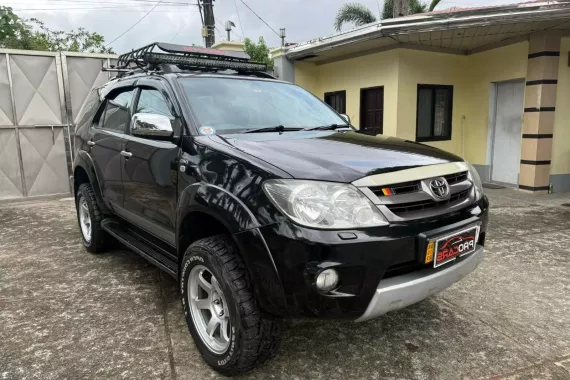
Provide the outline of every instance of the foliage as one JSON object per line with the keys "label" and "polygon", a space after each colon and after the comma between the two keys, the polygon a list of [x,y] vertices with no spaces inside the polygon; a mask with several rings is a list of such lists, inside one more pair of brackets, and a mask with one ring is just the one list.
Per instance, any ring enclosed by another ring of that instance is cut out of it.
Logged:
{"label": "foliage", "polygon": [[[376,22],[377,20],[372,11],[362,4],[356,3],[346,3],[338,11],[335,19],[334,26],[337,31],[340,31],[343,24],[351,21],[356,27],[370,23]],[[419,0],[408,0],[410,14],[415,14],[429,12],[433,11],[441,0],[432,0],[429,6]],[[382,19],[388,19],[393,18],[393,14],[394,0],[384,0],[384,4],[382,12]]]}
{"label": "foliage", "polygon": [[340,31],[343,24],[347,22],[352,22],[355,26],[359,26],[375,22],[377,20],[372,11],[362,4],[356,3],[347,3],[342,5],[337,14],[335,19],[334,26],[337,31]]}
{"label": "foliage", "polygon": [[265,63],[270,68],[272,68],[274,64],[274,60],[269,55],[270,50],[266,44],[263,37],[259,37],[257,45],[251,39],[247,38],[244,39],[244,51],[250,56],[253,61],[261,63]]}
{"label": "foliage", "polygon": [[35,18],[27,19],[23,19],[13,13],[12,8],[8,7],[0,6],[0,48],[6,48],[30,50],[51,51],[65,51],[99,53],[113,53],[112,48],[108,48],[104,46],[104,37],[97,33],[92,33],[83,28],[69,31],[52,30],[45,26],[43,22]]}

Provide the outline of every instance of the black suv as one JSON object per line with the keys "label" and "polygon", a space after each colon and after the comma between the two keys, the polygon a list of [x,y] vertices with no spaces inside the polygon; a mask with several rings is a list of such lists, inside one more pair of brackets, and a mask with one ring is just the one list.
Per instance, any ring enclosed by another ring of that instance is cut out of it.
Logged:
{"label": "black suv", "polygon": [[113,237],[179,281],[183,307],[191,335],[206,362],[220,372],[231,376],[250,370],[275,354],[280,340],[281,317],[343,318],[363,321],[409,305],[441,291],[474,270],[482,260],[489,206],[476,170],[459,157],[425,145],[396,138],[359,134],[346,118],[300,87],[268,76],[263,65],[250,62],[246,54],[157,43],[121,56],[117,66],[118,77],[91,93],[82,109],[75,133],[74,186],[79,223],[86,249],[94,253],[103,252]]}

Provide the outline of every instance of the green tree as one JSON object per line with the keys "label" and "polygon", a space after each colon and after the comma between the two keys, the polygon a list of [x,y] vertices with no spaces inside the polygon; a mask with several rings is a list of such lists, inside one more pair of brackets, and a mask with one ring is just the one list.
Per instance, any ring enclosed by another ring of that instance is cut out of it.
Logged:
{"label": "green tree", "polygon": [[108,48],[104,46],[104,37],[97,33],[92,33],[83,28],[69,31],[52,30],[45,26],[43,22],[35,18],[27,19],[23,19],[16,15],[10,7],[0,6],[0,48],[7,48],[29,50],[52,51],[66,51],[100,53],[113,53],[112,48]]}
{"label": "green tree", "polygon": [[[335,18],[334,26],[337,31],[340,31],[343,24],[348,22],[352,23],[356,26],[360,26],[371,23],[376,22],[377,18],[371,10],[364,5],[359,3],[347,3],[342,5]],[[424,13],[433,11],[441,0],[432,0],[429,6],[425,3],[420,2],[420,0],[408,0],[410,14]],[[382,19],[389,19],[393,17],[393,10],[394,0],[385,0],[382,13]]]}
{"label": "green tree", "polygon": [[263,37],[259,37],[257,45],[251,39],[247,38],[244,39],[244,51],[250,56],[253,61],[261,63],[265,63],[270,68],[272,68],[274,64],[274,60],[269,55],[270,50],[266,44]]}

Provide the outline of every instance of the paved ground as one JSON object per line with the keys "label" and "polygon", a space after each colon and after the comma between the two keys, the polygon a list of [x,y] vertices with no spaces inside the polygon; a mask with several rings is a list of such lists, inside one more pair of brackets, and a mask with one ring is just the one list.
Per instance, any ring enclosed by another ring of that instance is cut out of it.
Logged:
{"label": "paved ground", "polygon": [[[252,379],[448,379],[478,378],[523,379],[570,379],[570,206],[570,195],[533,196],[506,189],[488,191],[493,204],[486,258],[478,271],[438,296],[408,308],[362,324],[300,320],[287,321],[281,356],[247,376]],[[120,250],[97,256],[86,253],[81,244],[72,200],[50,200],[0,204],[0,379],[210,379],[219,377],[202,362],[187,331],[179,301],[175,282],[131,252]]]}

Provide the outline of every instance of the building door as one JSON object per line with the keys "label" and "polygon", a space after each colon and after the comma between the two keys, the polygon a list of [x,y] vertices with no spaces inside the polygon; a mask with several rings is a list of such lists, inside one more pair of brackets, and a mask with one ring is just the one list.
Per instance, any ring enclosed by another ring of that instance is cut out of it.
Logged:
{"label": "building door", "polygon": [[496,109],[493,145],[493,151],[491,179],[493,181],[509,184],[517,185],[520,166],[521,134],[524,103],[524,93],[525,85],[524,81],[497,83],[496,98]]}
{"label": "building door", "polygon": [[346,91],[338,91],[332,92],[325,93],[324,100],[329,105],[339,113],[344,115],[346,112]]}
{"label": "building door", "polygon": [[383,133],[383,111],[384,91],[383,87],[376,87],[372,88],[361,89],[360,120],[360,132],[367,134],[374,135]]}

